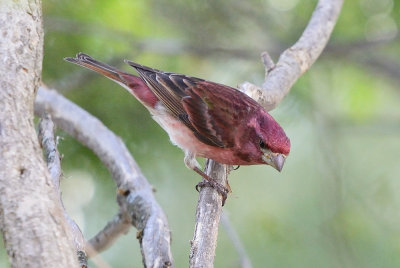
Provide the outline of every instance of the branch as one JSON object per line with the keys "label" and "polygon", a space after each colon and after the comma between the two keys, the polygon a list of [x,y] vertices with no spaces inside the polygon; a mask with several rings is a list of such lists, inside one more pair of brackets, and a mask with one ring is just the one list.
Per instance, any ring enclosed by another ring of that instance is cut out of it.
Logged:
{"label": "branch", "polygon": [[[215,252],[217,243],[218,229],[220,218],[222,211],[222,197],[214,188],[208,187],[201,187],[196,214],[196,222],[194,236],[191,242],[190,261],[190,267],[212,267],[214,262]],[[228,186],[227,180],[228,170],[228,166],[220,164],[212,160],[208,159],[206,165],[206,174],[213,178],[218,183],[226,187]]]}
{"label": "branch", "polygon": [[60,205],[64,208],[64,215],[69,226],[71,234],[73,235],[73,239],[77,253],[80,266],[82,268],[88,267],[87,260],[87,256],[85,250],[85,240],[79,227],[71,217],[67,214],[61,198],[60,181],[62,173],[61,168],[61,159],[59,153],[57,149],[57,144],[54,137],[54,125],[49,114],[45,113],[41,119],[39,123],[39,133],[38,137],[43,149],[49,172],[53,182],[55,193],[59,198]]}
{"label": "branch", "polygon": [[39,123],[39,132],[38,137],[44,151],[45,157],[50,174],[53,181],[54,186],[58,194],[59,190],[60,180],[62,174],[60,156],[57,149],[57,145],[54,136],[54,125],[50,115],[46,113]]}
{"label": "branch", "polygon": [[[262,59],[265,66],[266,76],[265,81],[261,88],[250,83],[246,82],[241,85],[241,89],[247,94],[257,101],[268,110],[272,110],[275,106],[281,102],[297,79],[312,65],[321,53],[328,41],[331,33],[339,15],[343,0],[320,0],[316,8],[308,25],[299,40],[291,47],[282,53],[278,62],[275,66],[267,52],[262,53]],[[201,190],[200,193],[196,215],[196,226],[190,254],[190,267],[213,267],[218,230],[218,226],[222,209],[219,194],[212,188],[206,187]],[[208,171],[215,180],[223,185],[226,185],[226,178],[228,171],[228,167],[210,160],[207,166]]]}
{"label": "branch", "polygon": [[132,223],[128,212],[119,212],[100,232],[88,241],[88,253],[89,257],[93,257],[98,253],[103,251],[109,248],[120,235],[128,233]]}
{"label": "branch", "polygon": [[118,188],[118,201],[121,211],[128,213],[133,225],[136,227],[141,235],[139,238],[144,263],[146,267],[168,267],[172,266],[173,261],[170,248],[170,232],[166,218],[161,208],[155,200],[152,187],[147,181],[134,160],[120,138],[116,136],[109,130],[97,119],[53,90],[48,90],[41,87],[38,92],[35,104],[35,110],[36,114],[41,115],[46,111],[50,113],[57,126],[61,128],[93,151],[108,168]]}
{"label": "branch", "polygon": [[[241,89],[248,95],[257,101],[269,111],[275,108],[289,92],[291,88],[298,78],[307,71],[320,55],[327,43],[340,13],[343,0],[319,0],[318,4],[307,27],[298,41],[291,47],[282,53],[275,67],[270,72],[268,70],[270,66],[266,66],[266,73],[265,81],[261,87],[246,82],[241,85]],[[263,57],[268,54],[264,52]]]}

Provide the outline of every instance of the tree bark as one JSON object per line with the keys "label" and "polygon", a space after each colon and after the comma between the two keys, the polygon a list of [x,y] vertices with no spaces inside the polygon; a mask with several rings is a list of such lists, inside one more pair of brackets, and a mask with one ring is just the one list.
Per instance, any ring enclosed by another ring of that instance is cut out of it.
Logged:
{"label": "tree bark", "polygon": [[344,0],[319,0],[311,18],[306,28],[297,42],[292,46],[284,51],[280,56],[278,62],[274,65],[267,52],[262,53],[262,57],[265,67],[266,74],[265,81],[261,87],[252,84],[247,81],[240,86],[241,90],[258,102],[269,112],[278,105],[290,91],[292,87],[299,77],[305,73],[313,64],[318,58],[327,44],[340,13]]}
{"label": "tree bark", "polygon": [[[196,222],[193,240],[191,242],[191,247],[189,261],[189,268],[210,268],[215,266],[213,266],[217,244],[218,232],[218,228],[222,211],[222,197],[214,188],[208,187],[203,187],[200,191],[198,204],[196,212]],[[228,170],[229,166],[221,164],[213,160],[208,159],[206,165],[206,174],[212,177],[215,181],[224,186],[228,187],[227,177],[229,172]]]}
{"label": "tree bark", "polygon": [[[94,152],[109,170],[118,188],[117,199],[123,220],[118,215],[93,239],[89,241],[93,249],[103,250],[113,242],[108,235],[116,235],[126,230],[124,226],[128,216],[132,220],[128,221],[138,229],[137,237],[140,244],[144,267],[174,267],[170,244],[171,240],[170,231],[166,217],[160,206],[155,199],[152,187],[142,173],[137,164],[121,139],[108,129],[97,119],[53,90],[49,90],[39,87],[35,105],[36,114],[41,115],[45,112],[51,114],[55,124]],[[94,255],[89,251],[89,256]]]}
{"label": "tree bark", "polygon": [[43,52],[43,36],[41,6],[41,0],[2,0],[0,4],[0,31],[1,35],[0,44],[0,138],[0,228],[2,232],[5,245],[12,267],[78,267],[77,258],[71,242],[69,233],[60,204],[54,190],[52,181],[43,158],[34,126],[33,117],[33,105],[36,91],[40,80]]}

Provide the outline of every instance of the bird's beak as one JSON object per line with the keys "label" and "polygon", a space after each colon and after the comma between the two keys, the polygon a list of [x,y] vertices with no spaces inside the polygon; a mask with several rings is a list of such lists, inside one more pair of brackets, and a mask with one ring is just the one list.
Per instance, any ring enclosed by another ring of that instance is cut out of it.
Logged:
{"label": "bird's beak", "polygon": [[277,153],[265,152],[262,157],[263,161],[267,164],[273,167],[280,172],[282,169],[285,162],[286,156],[282,154]]}
{"label": "bird's beak", "polygon": [[276,154],[278,155],[273,155],[272,158],[273,165],[272,166],[280,172],[281,172],[282,169],[285,162],[285,156],[281,154]]}

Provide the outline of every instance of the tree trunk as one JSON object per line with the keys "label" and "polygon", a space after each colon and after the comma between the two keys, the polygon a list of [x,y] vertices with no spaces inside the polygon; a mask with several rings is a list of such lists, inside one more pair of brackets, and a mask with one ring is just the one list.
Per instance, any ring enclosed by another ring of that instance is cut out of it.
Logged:
{"label": "tree trunk", "polygon": [[33,121],[33,105],[36,91],[40,81],[43,52],[43,36],[41,6],[41,0],[0,0],[0,7],[0,140],[0,226],[7,251],[12,267],[77,267],[77,258],[71,242],[61,207],[53,188],[51,179],[43,159]]}

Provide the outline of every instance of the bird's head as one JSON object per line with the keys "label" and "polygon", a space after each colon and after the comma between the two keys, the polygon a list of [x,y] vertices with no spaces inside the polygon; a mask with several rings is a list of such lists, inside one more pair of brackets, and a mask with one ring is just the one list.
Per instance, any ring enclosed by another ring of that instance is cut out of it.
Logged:
{"label": "bird's head", "polygon": [[247,141],[243,141],[246,145],[247,156],[251,157],[251,161],[258,164],[267,164],[273,167],[279,171],[281,171],[285,162],[285,160],[290,151],[290,141],[281,126],[275,121],[271,115],[264,111],[260,111],[247,122],[247,135],[244,135]]}

